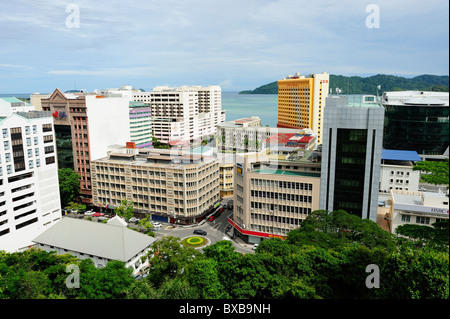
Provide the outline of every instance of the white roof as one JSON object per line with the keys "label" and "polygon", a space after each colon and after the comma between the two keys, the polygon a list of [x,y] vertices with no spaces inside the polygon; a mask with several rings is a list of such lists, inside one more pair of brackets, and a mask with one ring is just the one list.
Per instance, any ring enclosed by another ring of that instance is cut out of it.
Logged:
{"label": "white roof", "polygon": [[126,262],[151,245],[156,239],[147,235],[129,229],[117,220],[112,219],[110,223],[105,224],[96,222],[65,217],[43,233],[33,240],[33,242],[43,244],[99,257]]}

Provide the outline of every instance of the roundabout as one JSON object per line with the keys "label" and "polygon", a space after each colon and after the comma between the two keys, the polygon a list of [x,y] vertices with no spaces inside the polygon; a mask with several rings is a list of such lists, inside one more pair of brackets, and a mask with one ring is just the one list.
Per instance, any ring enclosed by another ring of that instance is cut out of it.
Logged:
{"label": "roundabout", "polygon": [[181,240],[181,244],[187,247],[196,248],[198,248],[206,246],[208,243],[209,245],[209,239],[205,237],[199,236],[190,236]]}

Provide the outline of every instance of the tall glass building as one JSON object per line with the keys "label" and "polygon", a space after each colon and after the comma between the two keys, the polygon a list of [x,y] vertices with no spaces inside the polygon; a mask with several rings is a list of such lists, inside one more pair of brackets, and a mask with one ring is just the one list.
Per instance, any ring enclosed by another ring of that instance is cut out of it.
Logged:
{"label": "tall glass building", "polygon": [[404,91],[398,92],[384,92],[382,98],[382,103],[385,108],[384,134],[383,145],[385,149],[408,150],[415,151],[420,155],[442,155],[447,149],[449,145],[449,93],[441,92]]}
{"label": "tall glass building", "polygon": [[326,99],[327,106],[324,110],[321,176],[320,209],[331,211],[341,209],[365,219],[366,218],[376,222],[377,214],[377,207],[383,134],[384,107],[374,102],[370,103],[349,103],[346,96],[333,96]]}

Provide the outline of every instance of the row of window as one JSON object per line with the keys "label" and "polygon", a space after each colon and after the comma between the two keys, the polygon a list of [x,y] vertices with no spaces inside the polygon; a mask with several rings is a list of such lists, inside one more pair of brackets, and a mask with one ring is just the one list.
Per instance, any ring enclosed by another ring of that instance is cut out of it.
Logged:
{"label": "row of window", "polygon": [[312,203],[312,196],[305,195],[291,194],[273,192],[259,191],[255,190],[251,190],[251,196],[254,197],[266,198],[277,199],[289,200],[293,201],[304,202]]}
{"label": "row of window", "polygon": [[[313,184],[307,183],[292,182],[286,181],[277,181],[261,179],[254,179],[252,178],[250,182],[251,184],[252,185],[272,187],[286,188],[289,189],[308,190],[312,191],[313,189]],[[287,166],[286,169],[288,169]]]}

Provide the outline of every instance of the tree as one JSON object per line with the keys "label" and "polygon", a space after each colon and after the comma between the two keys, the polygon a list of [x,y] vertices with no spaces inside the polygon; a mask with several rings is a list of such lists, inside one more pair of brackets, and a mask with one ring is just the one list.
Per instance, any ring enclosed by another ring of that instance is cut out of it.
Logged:
{"label": "tree", "polygon": [[427,161],[415,162],[414,167],[413,165],[413,170],[418,170],[425,173],[421,173],[421,179],[425,182],[430,184],[441,185],[447,185],[448,189],[449,181],[449,160],[447,159],[444,161]]}
{"label": "tree", "polygon": [[120,206],[115,209],[116,214],[119,216],[124,218],[128,220],[129,219],[133,217],[134,207],[134,201],[122,200]]}
{"label": "tree", "polygon": [[69,204],[67,203],[76,201],[80,191],[80,184],[81,176],[70,168],[63,168],[58,170],[58,174],[60,194],[61,203],[62,207],[65,207]]}

